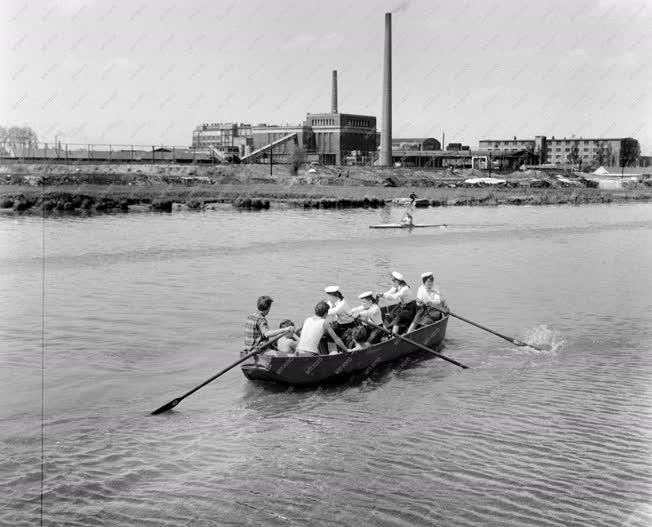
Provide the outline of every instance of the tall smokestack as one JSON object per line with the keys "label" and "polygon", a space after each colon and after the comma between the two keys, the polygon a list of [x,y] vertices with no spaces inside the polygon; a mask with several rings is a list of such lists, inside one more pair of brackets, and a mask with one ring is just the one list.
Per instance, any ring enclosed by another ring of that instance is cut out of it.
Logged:
{"label": "tall smokestack", "polygon": [[391,13],[385,13],[384,71],[383,82],[383,98],[382,119],[381,142],[381,149],[380,166],[393,166],[392,157],[392,102],[391,98],[392,90],[392,68],[391,45]]}
{"label": "tall smokestack", "polygon": [[332,75],[332,94],[331,109],[331,113],[338,114],[338,100],[337,95],[338,97],[337,88],[337,70],[333,70]]}

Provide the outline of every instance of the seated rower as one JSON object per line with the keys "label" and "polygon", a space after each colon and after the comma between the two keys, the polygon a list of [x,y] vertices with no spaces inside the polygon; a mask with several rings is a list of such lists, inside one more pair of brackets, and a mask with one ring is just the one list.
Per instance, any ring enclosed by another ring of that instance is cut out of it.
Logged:
{"label": "seated rower", "polygon": [[406,227],[412,227],[414,223],[412,215],[408,212],[407,211],[401,220],[401,224]]}
{"label": "seated rower", "polygon": [[423,284],[419,287],[416,300],[417,308],[417,312],[412,323],[408,329],[408,333],[420,326],[430,325],[440,319],[444,316],[437,308],[447,311],[446,303],[441,296],[438,287],[434,285],[434,274],[431,272],[426,272],[421,275]]}
{"label": "seated rower", "polygon": [[327,302],[321,301],[315,307],[314,311],[315,315],[308,318],[304,321],[299,341],[297,345],[296,352],[297,356],[308,356],[320,354],[320,341],[326,332],[341,350],[347,350],[346,346],[332,328],[330,322],[326,320],[329,308]]}
{"label": "seated rower", "polygon": [[365,327],[360,326],[352,329],[352,338],[354,346],[349,351],[355,351],[365,349],[371,346],[367,339],[368,333]]}
{"label": "seated rower", "polygon": [[[270,330],[268,326],[268,322],[266,317],[270,312],[273,301],[271,297],[265,295],[258,298],[257,303],[257,312],[249,314],[245,322],[245,346],[240,355],[241,357],[250,352],[255,348],[271,338],[286,333],[292,333],[294,328],[290,326],[276,330]],[[255,355],[253,360],[258,363],[258,355]]]}
{"label": "seated rower", "polygon": [[[383,326],[382,314],[377,300],[372,291],[368,291],[359,295],[361,305],[352,309],[351,313],[354,318],[379,326]],[[383,335],[382,329],[372,329],[367,340],[371,344],[379,343]]]}
{"label": "seated rower", "polygon": [[342,338],[346,331],[353,328],[355,325],[353,317],[351,315],[351,308],[344,298],[338,286],[329,286],[324,289],[328,296],[327,301],[329,307],[328,318],[335,333]]}
{"label": "seated rower", "polygon": [[393,286],[386,293],[379,293],[380,296],[388,300],[398,301],[398,303],[386,317],[386,323],[392,326],[392,332],[396,335],[405,331],[413,320],[416,312],[416,304],[414,295],[412,291],[405,281],[402,274],[395,271],[391,273]]}

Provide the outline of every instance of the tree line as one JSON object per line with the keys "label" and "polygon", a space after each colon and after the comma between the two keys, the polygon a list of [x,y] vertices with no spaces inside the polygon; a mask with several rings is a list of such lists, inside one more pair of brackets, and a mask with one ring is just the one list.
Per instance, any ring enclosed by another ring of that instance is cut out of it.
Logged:
{"label": "tree line", "polygon": [[20,146],[27,148],[36,147],[38,142],[37,134],[28,126],[14,126],[6,127],[0,125],[0,146],[4,151],[8,148],[6,147],[13,148]]}

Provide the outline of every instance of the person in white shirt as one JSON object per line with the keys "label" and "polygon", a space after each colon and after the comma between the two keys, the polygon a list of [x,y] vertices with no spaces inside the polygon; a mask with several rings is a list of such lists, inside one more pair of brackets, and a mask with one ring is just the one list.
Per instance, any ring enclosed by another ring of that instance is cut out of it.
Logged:
{"label": "person in white shirt", "polygon": [[327,302],[321,301],[315,307],[315,315],[307,318],[304,322],[296,352],[298,356],[316,355],[320,354],[320,343],[325,333],[327,333],[341,350],[347,350],[346,346],[333,330],[329,321],[326,320],[329,308]]}
{"label": "person in white shirt", "polygon": [[[352,309],[351,312],[354,318],[379,326],[383,326],[382,314],[377,299],[372,291],[367,291],[359,295],[361,305]],[[372,329],[367,340],[371,345],[381,341],[383,333],[381,329]]]}
{"label": "person in white shirt", "polygon": [[412,291],[405,281],[404,276],[400,273],[395,271],[391,273],[393,286],[387,292],[379,293],[381,297],[391,301],[397,301],[398,303],[386,317],[386,321],[393,326],[392,333],[398,334],[408,328],[413,319],[416,312],[416,306],[415,297]]}
{"label": "person in white shirt", "polygon": [[416,301],[417,307],[417,312],[412,323],[407,332],[413,331],[418,326],[423,326],[431,324],[442,318],[442,314],[435,306],[446,311],[447,309],[446,303],[441,296],[438,288],[434,283],[434,274],[431,272],[426,272],[421,275],[423,284],[418,289]]}
{"label": "person in white shirt", "polygon": [[325,287],[324,291],[328,294],[327,303],[329,306],[328,319],[331,323],[333,329],[340,338],[344,338],[345,333],[355,327],[354,319],[351,314],[351,309],[340,290],[338,285]]}

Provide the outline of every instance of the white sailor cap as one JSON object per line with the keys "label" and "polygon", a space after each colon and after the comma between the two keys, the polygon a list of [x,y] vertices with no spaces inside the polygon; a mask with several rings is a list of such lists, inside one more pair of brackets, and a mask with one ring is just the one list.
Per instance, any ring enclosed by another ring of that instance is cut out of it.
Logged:
{"label": "white sailor cap", "polygon": [[404,277],[401,273],[394,271],[391,274],[394,279],[404,281]]}
{"label": "white sailor cap", "polygon": [[368,291],[361,293],[358,297],[359,299],[372,298],[374,295],[372,291]]}
{"label": "white sailor cap", "polygon": [[324,291],[328,294],[333,294],[339,292],[339,286],[333,285],[334,286],[329,286],[324,289]]}
{"label": "white sailor cap", "polygon": [[426,272],[421,275],[422,280],[428,277],[434,277],[434,273],[432,272]]}

